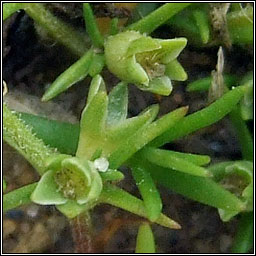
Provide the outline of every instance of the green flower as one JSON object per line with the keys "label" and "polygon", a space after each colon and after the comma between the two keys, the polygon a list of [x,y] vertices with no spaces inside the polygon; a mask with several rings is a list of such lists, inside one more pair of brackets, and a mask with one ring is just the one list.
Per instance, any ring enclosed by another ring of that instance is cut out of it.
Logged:
{"label": "green flower", "polygon": [[96,202],[102,190],[102,180],[93,162],[75,157],[61,154],[47,159],[47,170],[43,175],[31,196],[31,200],[35,203],[43,205],[56,205],[61,212],[70,218],[72,218],[76,216],[86,209],[91,208]]}
{"label": "green flower", "polygon": [[105,51],[106,63],[110,71],[123,81],[133,83],[143,90],[163,95],[169,95],[172,90],[171,80],[183,81],[187,79],[187,74],[177,60],[178,56],[185,46],[187,42],[187,38],[178,38],[165,40],[152,38],[135,31],[127,31],[113,36],[110,36],[105,43]]}

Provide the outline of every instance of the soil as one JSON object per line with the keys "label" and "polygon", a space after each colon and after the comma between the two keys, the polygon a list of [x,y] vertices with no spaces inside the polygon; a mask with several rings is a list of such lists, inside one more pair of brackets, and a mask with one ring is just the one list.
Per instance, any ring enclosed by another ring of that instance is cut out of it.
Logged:
{"label": "soil", "polygon": [[[53,119],[69,121],[74,123],[78,121],[86,99],[90,79],[86,78],[49,103],[40,103],[40,98],[45,90],[57,76],[73,63],[76,59],[65,48],[46,38],[41,38],[33,22],[22,10],[5,21],[3,28],[3,79],[7,82],[9,93],[4,97],[10,107],[17,110],[46,116]],[[164,205],[163,212],[174,219],[182,226],[182,230],[170,230],[157,225],[152,226],[154,231],[158,253],[229,253],[236,229],[237,216],[227,223],[223,223],[220,219],[216,209],[189,200],[162,187],[159,187]],[[68,220],[64,217],[53,207],[48,207],[31,204],[7,212],[3,219],[3,253],[74,253],[74,245]],[[179,58],[189,76],[189,80],[185,82],[173,82],[174,89],[170,97],[161,97],[148,93],[142,92],[134,86],[129,86],[129,115],[134,116],[151,104],[160,103],[160,116],[181,106],[189,105],[190,113],[202,108],[207,105],[207,93],[186,93],[186,87],[187,83],[208,74],[215,69],[218,47],[197,49],[189,44]],[[94,225],[94,237],[95,245],[94,252],[115,253],[134,253],[139,220],[136,216],[107,205],[99,205],[92,211],[92,221]],[[226,118],[210,127],[209,127],[166,146],[166,148],[183,152],[206,154],[212,157],[213,162],[225,160],[240,159],[241,155],[236,135],[229,120]],[[38,180],[39,177],[31,166],[9,146],[4,143],[3,164],[3,172],[7,182],[7,192]],[[235,72],[239,75],[243,75],[252,68],[252,50],[234,46],[229,50],[225,50],[225,69],[229,72]],[[72,8],[66,8],[65,4],[55,4],[50,7],[57,15],[74,26],[83,26],[80,4],[72,3]],[[129,171],[124,169],[126,177],[121,186],[130,192],[139,197],[137,189]],[[104,69],[103,75],[109,90],[119,81]],[[155,35],[164,38],[166,32],[165,27],[156,31]],[[245,60],[241,66],[241,58]]]}

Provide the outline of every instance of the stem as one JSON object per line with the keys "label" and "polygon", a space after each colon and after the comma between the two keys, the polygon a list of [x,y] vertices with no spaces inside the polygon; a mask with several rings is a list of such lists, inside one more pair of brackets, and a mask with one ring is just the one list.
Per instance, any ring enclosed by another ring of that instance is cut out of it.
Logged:
{"label": "stem", "polygon": [[92,237],[92,230],[93,232],[91,220],[90,213],[87,211],[72,219],[71,218],[70,223],[72,231],[73,240],[75,247],[75,253],[93,253],[96,251],[95,250]]}
{"label": "stem", "polygon": [[49,11],[45,8],[43,4],[37,3],[23,3],[24,9],[29,16],[36,22],[46,30],[49,34],[51,36],[58,42],[62,44],[72,51],[72,52],[78,56],[81,56],[88,50],[86,46],[85,38],[84,34],[76,31],[70,26],[66,24],[57,18]]}
{"label": "stem", "polygon": [[36,187],[37,185],[37,181],[36,183],[30,184],[14,190],[8,193],[3,196],[3,210],[4,212],[20,206],[31,202],[30,196]]}
{"label": "stem", "polygon": [[3,107],[3,137],[6,142],[11,146],[17,150],[21,155],[23,155],[38,172],[41,176],[45,171],[45,167],[44,162],[46,158],[52,155],[57,151],[51,148],[46,146],[42,140],[36,137],[36,135],[32,133],[32,128],[25,124],[23,120],[21,119],[12,111],[4,104]]}
{"label": "stem", "polygon": [[157,28],[163,24],[169,19],[177,13],[183,9],[191,4],[192,3],[169,3],[165,4],[137,22],[132,24],[126,28],[128,29],[126,30],[135,30],[140,32],[141,33],[145,33],[149,34],[155,30]]}

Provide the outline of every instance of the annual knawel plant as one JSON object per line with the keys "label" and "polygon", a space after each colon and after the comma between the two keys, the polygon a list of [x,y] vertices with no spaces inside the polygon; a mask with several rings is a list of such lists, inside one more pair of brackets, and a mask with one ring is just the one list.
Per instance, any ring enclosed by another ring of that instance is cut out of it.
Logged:
{"label": "annual knawel plant", "polygon": [[[149,34],[164,23],[178,26],[180,13],[184,9],[187,19],[193,19],[191,27],[199,35],[204,45],[211,39],[210,27],[208,21],[208,8],[188,3],[167,3],[135,22],[120,29],[116,22],[112,22],[112,31],[104,37],[100,32],[92,10],[88,3],[83,3],[83,9],[87,35],[82,33],[76,31],[53,15],[40,3],[4,3],[3,14],[4,19],[19,9],[24,9],[27,14],[52,37],[80,58],[58,77],[43,95],[42,100],[47,101],[53,98],[87,76],[92,77],[86,103],[81,115],[79,125],[72,125],[12,111],[4,103],[3,108],[3,138],[32,164],[41,176],[39,181],[10,192],[4,195],[3,206],[5,211],[30,202],[43,205],[53,205],[69,219],[75,219],[90,211],[98,204],[107,203],[131,212],[146,219],[142,221],[138,232],[136,253],[155,252],[154,237],[149,223],[156,223],[169,228],[179,229],[180,225],[173,219],[163,214],[161,196],[156,184],[160,184],[191,199],[217,208],[223,221],[227,221],[239,213],[243,216],[250,214],[253,209],[252,141],[244,120],[252,118],[251,112],[252,102],[252,80],[250,75],[240,81],[237,86],[226,92],[208,106],[187,116],[188,106],[182,107],[158,118],[159,105],[151,105],[137,116],[128,118],[128,87],[130,82],[140,89],[162,95],[169,95],[172,90],[172,80],[183,81],[187,79],[187,75],[177,58],[188,42],[185,37],[166,39],[152,38]],[[228,115],[239,132],[238,136],[243,156],[243,160],[225,162],[205,167],[211,160],[209,156],[192,154],[167,150],[160,148],[165,144],[208,126]],[[129,167],[141,195],[142,201],[119,187],[118,182],[125,178],[121,170],[122,166]],[[101,72],[104,67],[121,80],[108,94]],[[187,88],[209,88],[210,78],[201,85],[198,81]],[[238,14],[228,17],[229,27],[236,21]],[[227,75],[232,87],[237,80],[234,75]],[[60,143],[60,137],[65,134],[66,142]],[[231,182],[236,179],[242,182],[239,186]],[[248,237],[246,250],[250,249],[250,242]],[[90,46],[85,39],[86,35],[90,37]],[[240,40],[243,44],[248,33]],[[150,244],[145,246],[145,239]],[[236,38],[234,42],[241,42]]]}

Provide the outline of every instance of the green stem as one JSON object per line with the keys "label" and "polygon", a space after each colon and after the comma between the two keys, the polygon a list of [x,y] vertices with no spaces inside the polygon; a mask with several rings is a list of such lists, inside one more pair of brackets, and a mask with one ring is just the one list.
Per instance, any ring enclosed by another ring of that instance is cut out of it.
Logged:
{"label": "green stem", "polygon": [[19,153],[25,157],[39,173],[41,176],[45,171],[45,167],[44,162],[46,158],[54,154],[55,150],[51,148],[46,146],[43,141],[35,136],[32,132],[31,128],[25,124],[23,120],[21,119],[12,111],[4,104],[3,107],[3,137],[6,142],[11,146],[16,149]]}
{"label": "green stem", "polygon": [[149,14],[145,17],[139,20],[138,22],[134,23],[127,27],[127,30],[135,30],[140,32],[141,33],[145,33],[149,34],[155,30],[157,28],[163,24],[169,19],[183,9],[191,4],[192,3],[167,3],[162,6]]}
{"label": "green stem", "polygon": [[37,181],[36,183],[30,184],[25,186],[18,189],[16,189],[8,193],[3,196],[3,210],[4,212],[9,210],[31,202],[30,197],[30,196],[36,187],[37,185]]}
{"label": "green stem", "polygon": [[250,133],[244,121],[241,117],[239,109],[237,107],[231,112],[230,113],[230,118],[236,130],[236,131],[241,148],[243,159],[251,161],[253,161],[253,155],[254,157],[253,150],[253,141]]}
{"label": "green stem", "polygon": [[62,44],[68,48],[72,52],[78,56],[81,56],[88,50],[86,46],[85,38],[84,34],[74,30],[72,27],[58,19],[40,3],[23,3],[23,7],[26,13],[36,22],[46,30],[49,34],[51,36],[58,42]]}

